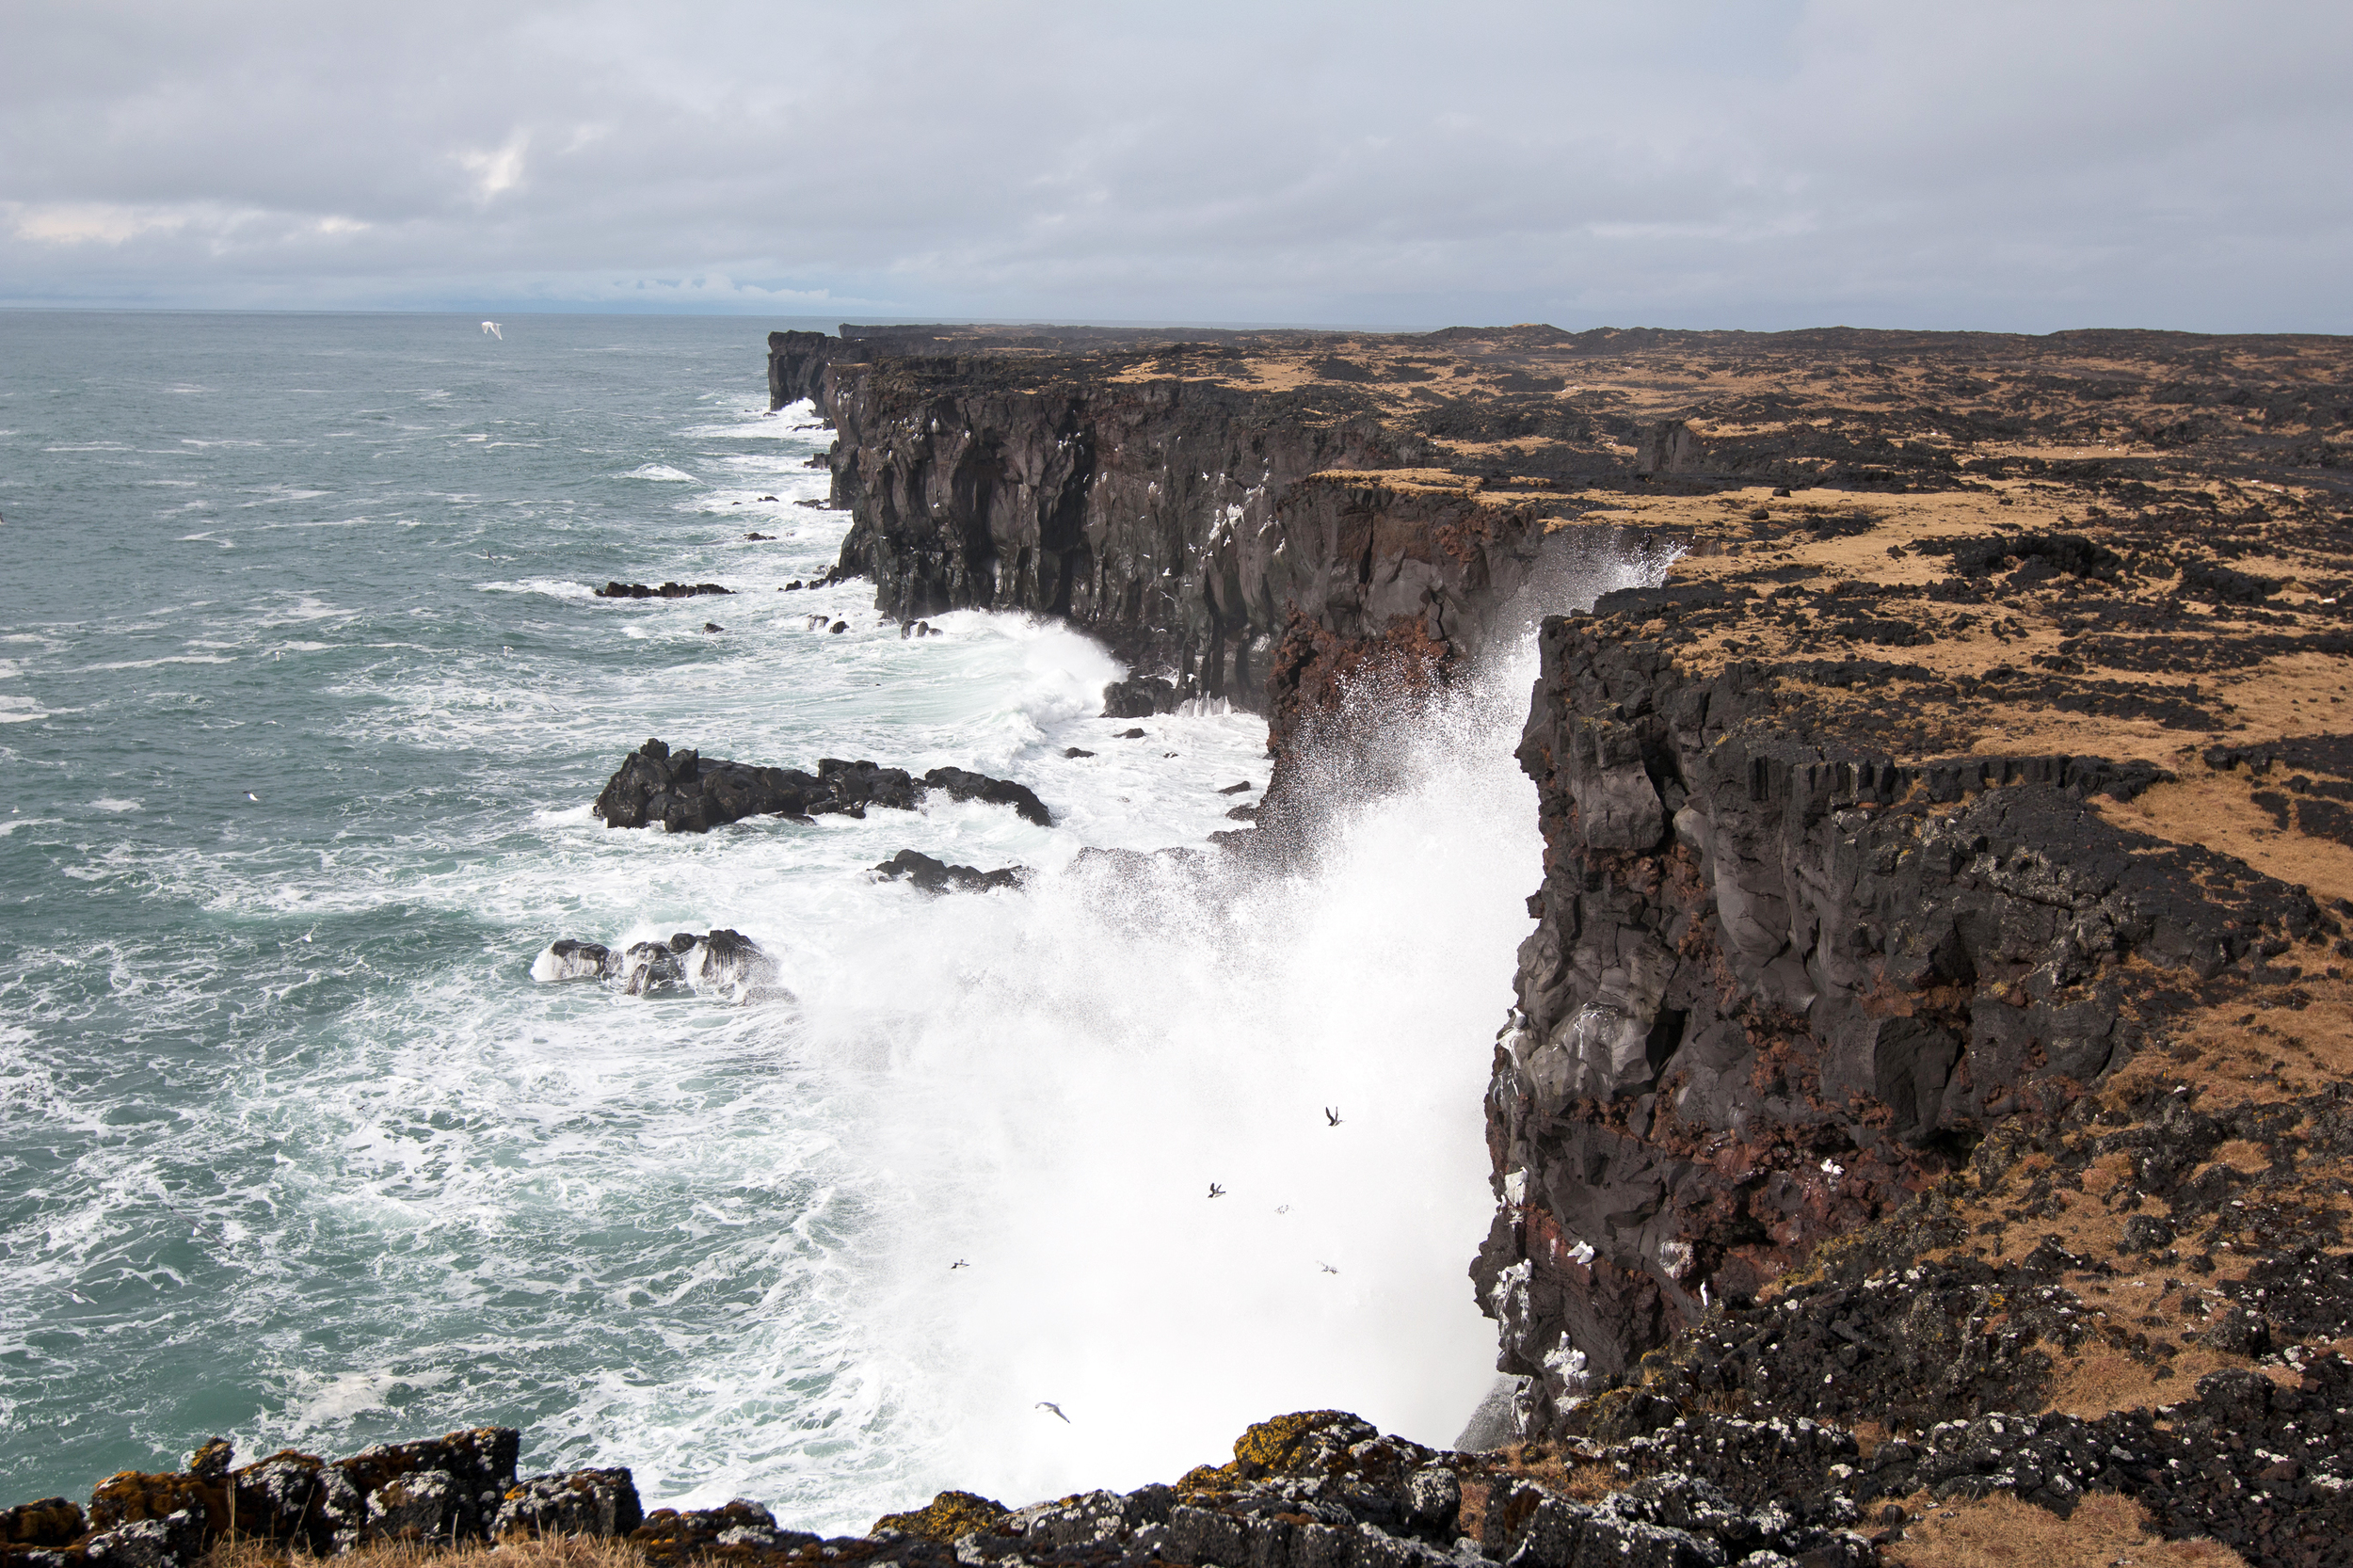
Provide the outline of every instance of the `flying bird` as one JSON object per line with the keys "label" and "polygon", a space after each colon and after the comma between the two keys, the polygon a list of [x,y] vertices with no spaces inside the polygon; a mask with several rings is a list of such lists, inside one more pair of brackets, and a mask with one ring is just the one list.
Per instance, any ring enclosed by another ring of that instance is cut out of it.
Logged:
{"label": "flying bird", "polygon": [[1038,1401],[1035,1407],[1052,1413],[1059,1418],[1063,1419],[1066,1424],[1070,1424],[1069,1418],[1062,1410],[1058,1404],[1052,1401]]}
{"label": "flying bird", "polygon": [[949,1267],[952,1271],[969,1267],[968,1260],[959,1259],[951,1263]]}
{"label": "flying bird", "polygon": [[1342,1124],[1342,1119],[1335,1108],[1328,1107],[1324,1109],[1328,1126],[1335,1128]]}
{"label": "flying bird", "polygon": [[251,792],[247,792],[246,798],[250,802],[259,803],[259,798],[257,794]]}
{"label": "flying bird", "polygon": [[1212,1199],[1225,1195],[1225,1190],[1220,1185],[1212,1181],[1209,1185],[1208,1196]]}
{"label": "flying bird", "polygon": [[485,321],[480,324],[482,332],[503,341],[503,334],[500,328],[500,324],[492,321]]}
{"label": "flying bird", "polygon": [[1336,1267],[1319,1261],[1319,1268],[1324,1272],[1337,1275],[1339,1272]]}

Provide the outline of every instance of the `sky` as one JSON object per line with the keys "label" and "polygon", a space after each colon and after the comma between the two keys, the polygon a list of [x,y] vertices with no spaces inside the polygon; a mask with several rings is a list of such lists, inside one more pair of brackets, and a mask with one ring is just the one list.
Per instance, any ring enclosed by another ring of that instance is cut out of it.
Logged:
{"label": "sky", "polygon": [[1826,325],[2025,330],[2131,326],[2209,331],[2353,331],[2353,8],[2339,0],[1935,0],[1350,3],[701,0],[690,7],[419,0],[368,7],[268,0],[12,0],[0,61],[0,307],[708,312],[835,320],[928,318],[1431,327],[1510,322],[1767,329]]}

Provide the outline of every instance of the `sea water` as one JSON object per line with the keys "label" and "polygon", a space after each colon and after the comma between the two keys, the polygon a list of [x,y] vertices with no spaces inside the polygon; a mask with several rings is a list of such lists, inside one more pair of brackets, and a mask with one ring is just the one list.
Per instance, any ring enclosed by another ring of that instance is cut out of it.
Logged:
{"label": "sea water", "polygon": [[[1082,848],[1199,847],[1267,783],[1264,721],[1241,713],[1104,720],[1100,691],[1123,667],[1067,627],[970,611],[934,617],[944,636],[904,638],[859,580],[819,589],[846,529],[810,459],[831,442],[806,408],[766,410],[761,320],[521,316],[496,337],[448,317],[0,312],[0,1502],[81,1492],[116,1467],[168,1467],[205,1436],[327,1453],[484,1422],[520,1426],[526,1469],[628,1464],[649,1506],[760,1499],[795,1528],[853,1529],[952,1484],[1012,1501],[1174,1477],[1271,1414],[1335,1405],[1433,1444],[1450,1439],[1492,1377],[1493,1340],[1465,1272],[1490,1214],[1480,1100],[1540,863],[1531,789],[1510,760],[1531,671],[1523,648],[1401,738],[1411,787],[1345,809],[1313,862],[1286,875],[1080,858]],[[984,804],[736,824],[701,837],[606,829],[588,806],[626,752],[648,737],[745,761],[811,768],[821,756],[972,768],[1029,784],[1055,813],[1049,828]],[[557,936],[614,944],[718,926],[743,931],[776,960],[785,995],[627,997],[592,982],[536,984],[532,961]],[[903,847],[982,868],[1033,867],[1027,890],[930,898],[869,870]],[[590,595],[609,580],[722,582],[731,596],[635,602]]]}

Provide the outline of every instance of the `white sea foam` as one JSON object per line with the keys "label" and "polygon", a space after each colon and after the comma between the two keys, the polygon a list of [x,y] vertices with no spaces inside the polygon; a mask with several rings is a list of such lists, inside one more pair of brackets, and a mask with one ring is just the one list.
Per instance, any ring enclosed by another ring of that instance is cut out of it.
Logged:
{"label": "white sea foam", "polygon": [[662,482],[698,483],[695,475],[666,465],[655,463],[647,463],[628,472],[623,477]]}
{"label": "white sea foam", "polygon": [[220,654],[182,654],[163,656],[143,660],[122,661],[94,664],[84,667],[87,672],[105,672],[142,669],[182,664],[220,664],[235,662],[235,656]]}
{"label": "white sea foam", "polygon": [[[1101,685],[1124,672],[1067,627],[963,611],[931,618],[946,634],[912,639],[874,612],[869,583],[779,593],[836,560],[843,515],[792,506],[826,477],[797,465],[832,438],[694,388],[654,449],[709,478],[648,509],[634,400],[590,427],[552,420],[580,395],[515,393],[516,431],[600,456],[565,486],[468,451],[457,494],[450,435],[487,427],[478,404],[369,423],[365,470],[225,445],[189,459],[231,496],[278,475],[349,493],[381,475],[367,551],[319,551],[290,528],[248,534],[250,573],[180,552],[167,590],[109,617],[0,634],[26,683],[107,731],[184,745],[185,775],[81,764],[0,819],[12,886],[51,889],[0,995],[0,1129],[57,1162],[0,1235],[0,1350],[46,1358],[0,1396],[0,1461],[48,1486],[87,1484],[87,1455],[186,1451],[186,1379],[206,1368],[244,1449],[353,1448],[490,1418],[522,1426],[526,1464],[630,1464],[650,1501],[768,1501],[789,1524],[826,1530],[975,1484],[1010,1500],[1176,1474],[1274,1411],[1339,1403],[1419,1437],[1449,1436],[1486,1384],[1491,1342],[1463,1265],[1487,1221],[1478,1094],[1537,868],[1529,787],[1512,765],[1524,665],[1426,715],[1395,760],[1412,783],[1344,812],[1327,853],[1283,875],[1114,870],[1079,855],[1200,845],[1266,787],[1265,722],[1245,712],[1099,717]],[[1002,808],[934,797],[914,812],[746,822],[704,836],[611,831],[588,810],[623,752],[649,734],[710,756],[811,767],[821,756],[1020,779],[1054,809],[1042,828]],[[622,944],[731,926],[760,944],[789,997],[630,997],[595,984],[534,985],[533,962],[560,936]],[[871,871],[898,849],[1037,872],[1028,890],[931,899]],[[621,605],[586,602],[605,576],[727,581],[735,598]],[[60,1464],[88,1411],[112,1424]]]}

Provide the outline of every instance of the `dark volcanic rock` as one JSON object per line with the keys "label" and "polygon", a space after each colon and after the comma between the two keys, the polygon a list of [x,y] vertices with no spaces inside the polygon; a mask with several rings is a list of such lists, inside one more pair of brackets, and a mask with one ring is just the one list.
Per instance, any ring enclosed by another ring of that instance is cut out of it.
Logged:
{"label": "dark volcanic rock", "polygon": [[611,828],[638,827],[658,822],[671,832],[699,832],[752,815],[804,816],[812,801],[833,792],[822,779],[796,771],[715,760],[706,762],[691,748],[674,752],[659,739],[648,741],[624,762],[603,788],[591,809]]}
{"label": "dark volcanic rock", "polygon": [[1012,806],[1022,818],[1043,827],[1051,825],[1051,813],[1026,786],[953,767],[941,767],[929,770],[922,778],[925,785],[959,801],[978,800],[988,803]]}
{"label": "dark volcanic rock", "polygon": [[1032,872],[1026,867],[1011,867],[986,872],[966,865],[952,865],[912,850],[903,850],[872,869],[886,880],[905,879],[921,891],[936,893],[950,891],[983,891],[1000,888],[1019,888]]}
{"label": "dark volcanic rock", "polygon": [[596,597],[615,599],[680,599],[704,596],[731,595],[733,591],[716,584],[707,583],[694,584],[665,582],[657,586],[641,584],[624,584],[614,580],[604,586],[594,590]]}
{"label": "dark volcanic rock", "polygon": [[1124,681],[1107,684],[1103,690],[1104,706],[1100,716],[1110,718],[1138,718],[1174,712],[1178,700],[1176,686],[1164,678],[1137,676]]}
{"label": "dark volcanic rock", "polygon": [[631,755],[606,784],[591,809],[610,827],[638,827],[659,823],[671,832],[700,832],[754,815],[776,815],[805,820],[832,812],[862,817],[869,806],[912,810],[925,792],[936,789],[954,799],[1010,805],[1026,820],[1050,826],[1051,813],[1026,786],[961,769],[935,768],[920,781],[904,770],[879,766],[869,760],[821,760],[815,776],[795,770],[703,759],[691,749],[673,750],[656,738]]}
{"label": "dark volcanic rock", "polygon": [[[2136,958],[2186,991],[2249,955],[2333,936],[2336,924],[2303,889],[2244,872],[2221,856],[2120,829],[2086,803],[2090,792],[2132,792],[2156,775],[2064,756],[1897,763],[1830,728],[1804,733],[1768,669],[1735,662],[1709,679],[1686,677],[1657,644],[1626,638],[1604,621],[1553,619],[1544,627],[1544,665],[1519,756],[1538,786],[1550,868],[1519,963],[1518,1008],[1497,1051],[1487,1112],[1504,1206],[1473,1270],[1482,1300],[1503,1327],[1504,1369],[1535,1379],[1554,1402],[1576,1391],[1563,1346],[1609,1379],[1701,1313],[1700,1290],[1746,1299],[1813,1246],[1899,1206],[2000,1117],[2026,1109],[2055,1110],[2137,1048],[2116,966]],[[1649,614],[1643,602],[1611,596],[1622,618]]]}

